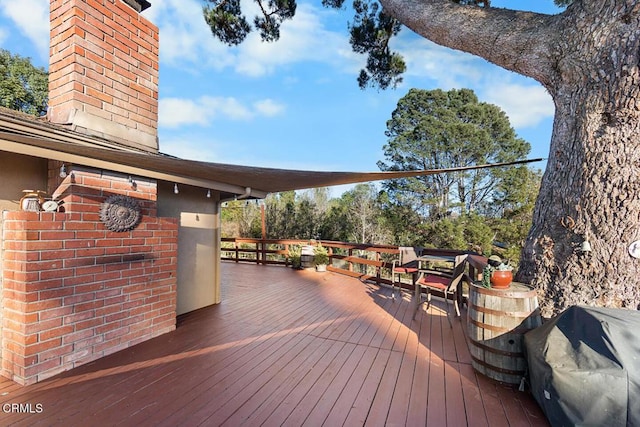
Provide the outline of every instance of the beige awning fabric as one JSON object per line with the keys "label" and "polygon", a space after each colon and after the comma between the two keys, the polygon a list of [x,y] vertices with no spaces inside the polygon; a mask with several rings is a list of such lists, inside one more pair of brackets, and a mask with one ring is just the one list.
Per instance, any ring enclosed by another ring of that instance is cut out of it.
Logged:
{"label": "beige awning fabric", "polygon": [[52,134],[28,135],[22,130],[9,129],[0,122],[0,150],[56,160],[172,182],[181,183],[221,191],[224,196],[242,195],[246,197],[263,198],[268,193],[366,182],[437,174],[447,172],[513,165],[539,161],[543,159],[535,159],[448,169],[383,172],[336,172],[293,170],[246,166],[186,160],[165,155],[109,147],[85,137],[75,139],[69,136],[74,133]]}

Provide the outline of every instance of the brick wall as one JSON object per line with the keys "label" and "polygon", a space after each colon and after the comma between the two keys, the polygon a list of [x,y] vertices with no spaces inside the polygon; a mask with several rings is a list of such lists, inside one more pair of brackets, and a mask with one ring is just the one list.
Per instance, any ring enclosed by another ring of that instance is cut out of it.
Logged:
{"label": "brick wall", "polygon": [[[159,57],[159,37],[157,27],[120,0],[50,0],[51,38],[49,73],[49,118],[52,122],[72,124],[76,130],[84,130],[89,133],[119,138],[125,144],[157,151],[158,89]],[[132,137],[132,132],[146,137]]]}
{"label": "brick wall", "polygon": [[109,196],[115,194],[122,194],[135,198],[141,206],[142,215],[156,216],[157,208],[157,185],[155,180],[127,175],[109,171],[90,168],[66,163],[65,167],[67,175],[64,179],[60,177],[60,169],[63,162],[49,161],[48,184],[48,191],[56,201],[60,201],[64,212],[80,212],[84,213],[83,219],[97,220],[101,202]]}
{"label": "brick wall", "polygon": [[[50,176],[59,198],[64,200],[65,213],[25,212],[4,212],[2,223],[3,322],[2,335],[2,374],[22,384],[30,384],[175,329],[178,219],[156,217],[156,182],[135,177],[131,183],[128,176],[67,165],[67,178],[60,179],[58,162],[50,162]],[[142,222],[131,232],[114,232],[107,230],[99,217],[100,204],[110,194],[126,194],[137,199],[143,208]]]}

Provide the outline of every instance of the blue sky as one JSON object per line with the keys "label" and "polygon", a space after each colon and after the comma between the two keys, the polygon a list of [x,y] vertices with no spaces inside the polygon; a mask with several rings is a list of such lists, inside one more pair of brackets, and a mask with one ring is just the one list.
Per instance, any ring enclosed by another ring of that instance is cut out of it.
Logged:
{"label": "blue sky", "polygon": [[[392,46],[404,55],[408,67],[402,86],[392,91],[360,90],[355,78],[366,59],[351,52],[346,27],[351,14],[322,8],[319,1],[298,0],[296,17],[282,26],[280,41],[274,44],[263,44],[254,33],[241,46],[230,48],[213,39],[202,17],[202,0],[151,0],[152,7],[143,14],[160,28],[160,111],[159,134],[161,151],[184,158],[216,162],[292,169],[377,171],[376,161],[383,159],[385,125],[400,98],[411,88],[430,89],[472,88],[482,101],[496,104],[506,112],[518,135],[532,144],[531,157],[547,157],[554,110],[551,98],[537,82],[494,66],[478,58],[434,45],[404,28]],[[31,58],[36,65],[48,68],[48,0],[0,0],[0,47]],[[509,7],[548,13],[557,12],[552,0],[493,0],[493,7]],[[248,12],[256,7],[251,1],[244,1]]]}

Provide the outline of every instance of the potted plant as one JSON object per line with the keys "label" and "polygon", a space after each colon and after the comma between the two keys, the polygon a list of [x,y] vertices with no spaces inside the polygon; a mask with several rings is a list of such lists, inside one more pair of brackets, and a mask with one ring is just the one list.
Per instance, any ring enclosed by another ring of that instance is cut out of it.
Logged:
{"label": "potted plant", "polygon": [[326,271],[327,264],[329,263],[329,257],[327,249],[320,244],[317,244],[314,249],[314,263],[316,267],[316,271],[321,272]]}
{"label": "potted plant", "polygon": [[[496,289],[504,289],[509,288],[511,283],[513,279],[513,272],[512,274],[513,267],[510,266],[508,260],[506,262],[495,255],[494,263],[489,263],[493,268],[490,278],[491,286]],[[493,265],[496,261],[500,261],[497,265]],[[493,258],[493,256],[489,259]]]}
{"label": "potted plant", "polygon": [[296,269],[300,269],[302,265],[302,257],[301,259],[302,252],[301,247],[297,245],[293,245],[289,248],[289,252],[288,259],[291,264],[292,268]]}

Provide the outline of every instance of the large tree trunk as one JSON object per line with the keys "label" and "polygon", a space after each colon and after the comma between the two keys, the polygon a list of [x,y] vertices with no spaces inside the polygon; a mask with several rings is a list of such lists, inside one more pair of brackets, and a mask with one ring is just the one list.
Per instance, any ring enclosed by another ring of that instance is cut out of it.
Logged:
{"label": "large tree trunk", "polygon": [[[523,252],[523,258],[517,280],[533,284],[541,290],[543,315],[551,315],[571,305],[582,304],[640,309],[640,261],[629,254],[629,245],[640,238],[640,74],[638,68],[640,57],[640,25],[638,13],[623,13],[625,2],[619,1],[606,7],[600,4],[598,8],[579,5],[571,11],[574,21],[562,38],[564,42],[558,46],[558,55],[564,54],[558,64],[558,77],[552,89],[556,110],[549,160],[537,202],[533,224]],[[584,241],[590,242],[591,252],[582,252]]]}
{"label": "large tree trunk", "polygon": [[[540,290],[543,315],[553,315],[570,305],[582,304],[640,309],[640,261],[629,254],[629,244],[640,239],[640,5],[639,0],[577,0],[563,13],[555,17],[497,9],[468,8],[445,0],[381,0],[386,11],[416,32],[439,44],[475,54],[507,69],[535,78],[548,89],[557,105],[549,157],[534,215],[534,222],[525,246],[517,280],[532,284]],[[581,251],[584,240],[590,242],[591,252]]]}

